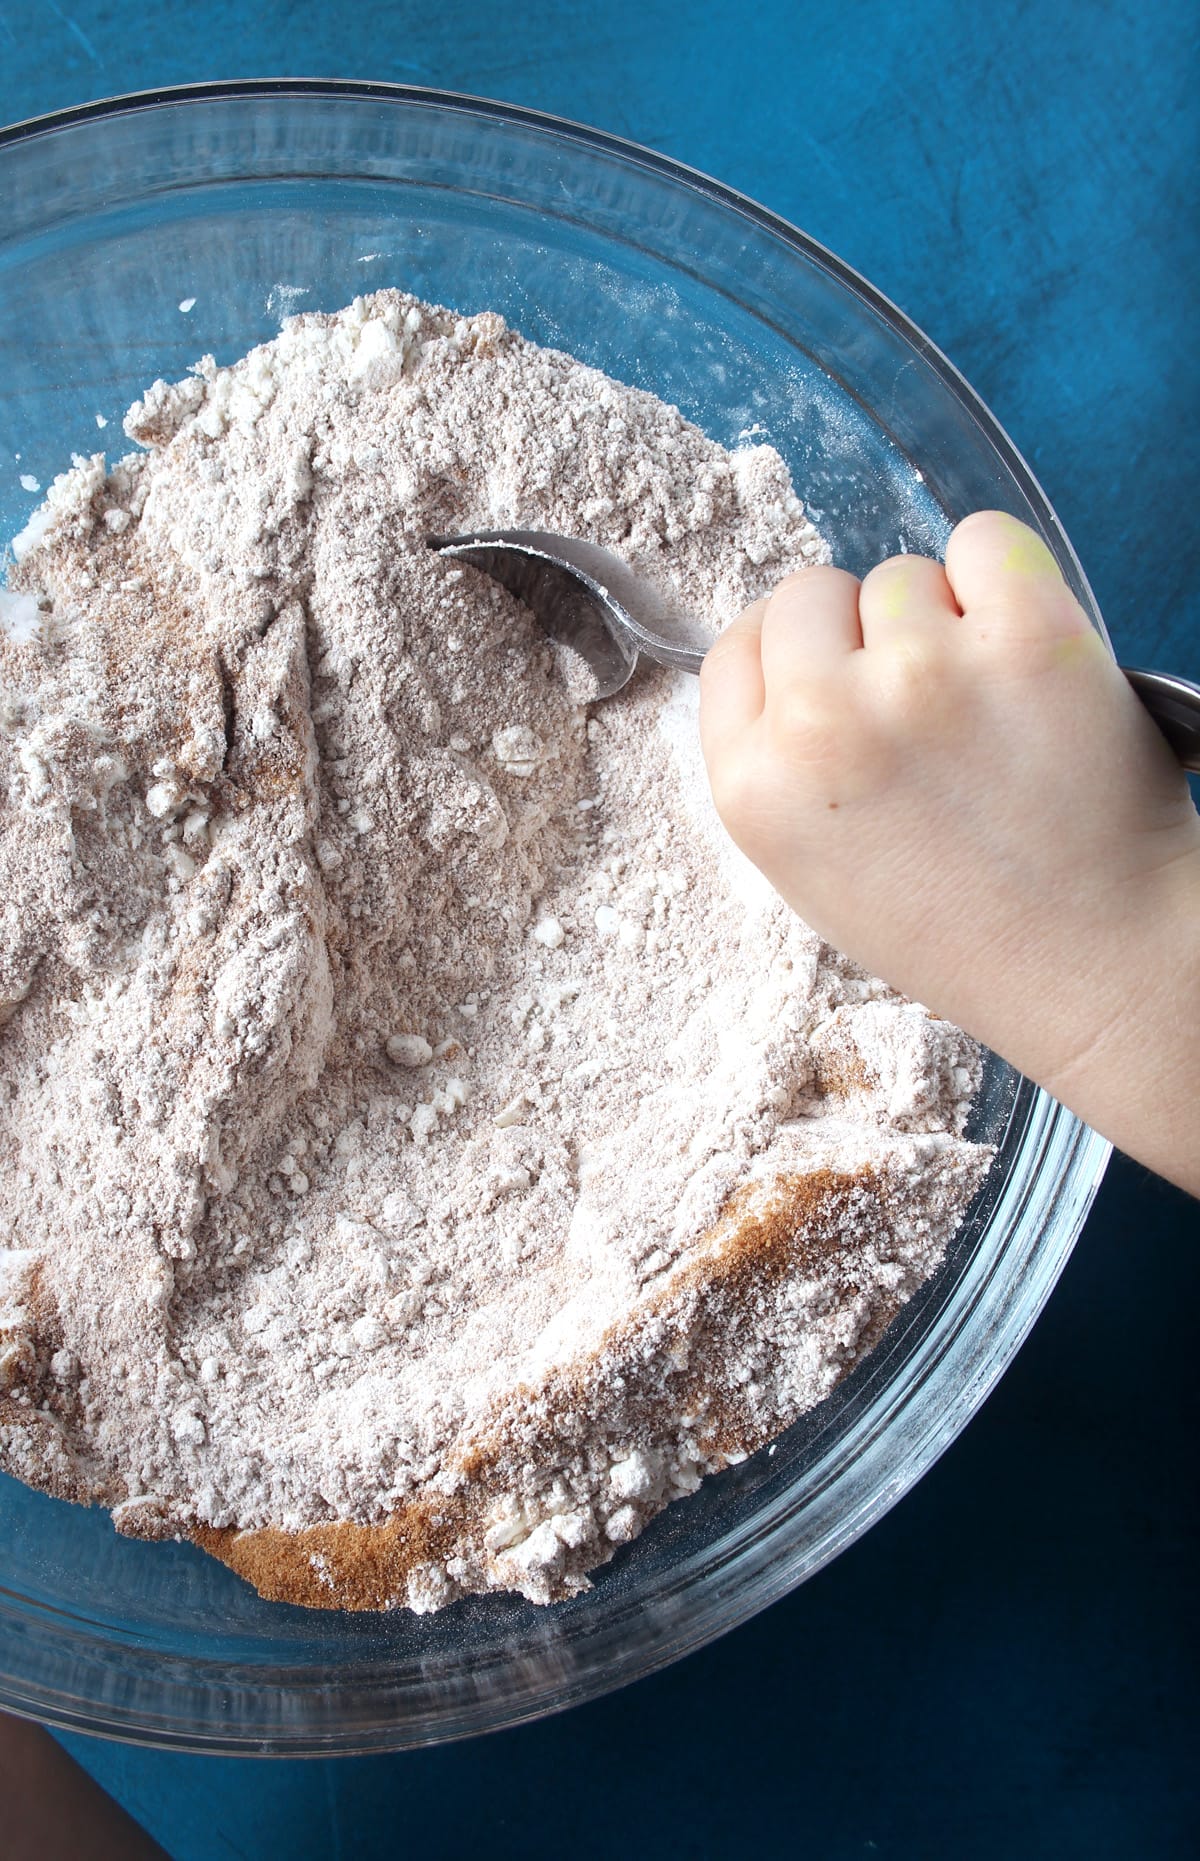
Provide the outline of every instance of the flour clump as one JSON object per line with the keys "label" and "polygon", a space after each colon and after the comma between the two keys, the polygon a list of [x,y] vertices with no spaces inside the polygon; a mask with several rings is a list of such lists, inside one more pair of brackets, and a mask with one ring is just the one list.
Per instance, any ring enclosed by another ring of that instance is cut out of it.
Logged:
{"label": "flour clump", "polygon": [[695,682],[644,667],[620,698],[589,709],[587,684],[506,590],[427,547],[429,535],[520,526],[583,535],[623,556],[682,612],[715,631],[784,574],[829,556],[771,448],[731,455],[657,399],[520,338],[492,313],[465,318],[386,290],[335,315],[301,315],[231,368],[205,358],[184,382],[154,384],[128,412],[129,457],[78,459],[22,536],[0,611],[0,1467],[49,1492],[108,1507],[123,1532],[193,1538],[273,1596],[318,1606],[436,1608],[471,1590],[514,1589],[540,1603],[571,1594],[662,1507],[775,1435],[832,1389],[940,1260],[988,1159],[961,1135],[980,1069],[971,1043],[851,967],[786,910],[719,831],[698,761]]}

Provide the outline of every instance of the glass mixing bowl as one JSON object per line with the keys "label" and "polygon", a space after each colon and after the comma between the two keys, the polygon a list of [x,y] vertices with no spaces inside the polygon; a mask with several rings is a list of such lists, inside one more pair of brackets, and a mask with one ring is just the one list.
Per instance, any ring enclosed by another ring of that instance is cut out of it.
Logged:
{"label": "glass mixing bowl", "polygon": [[[410,89],[291,82],[210,87],[86,107],[0,134],[0,537],[16,532],[71,452],[121,448],[120,415],[155,376],[178,377],[205,351],[231,362],[298,308],[336,309],[360,292],[391,284],[464,311],[495,308],[525,333],[665,397],[724,444],[766,438],[781,451],[841,563],[858,572],[899,549],[939,551],[953,520],[979,506],[1002,506],[1040,530],[1099,629],[1102,625],[1069,544],[1031,474],[986,409],[920,332],[837,259],[751,202],[663,158],[590,131],[512,108]],[[576,1600],[545,1610],[505,1597],[467,1600],[432,1618],[311,1613],[263,1602],[227,1570],[189,1547],[121,1540],[106,1516],[59,1503],[0,1478],[0,1704],[62,1726],[197,1749],[289,1753],[380,1750],[448,1738],[536,1717],[634,1679],[723,1633],[811,1575],[892,1506],[960,1431],[1018,1348],[1064,1264],[1105,1167],[1107,1145],[994,1058],[989,1061],[975,1125],[998,1145],[995,1164],[942,1268],[839,1390],[776,1444],[669,1509]]]}

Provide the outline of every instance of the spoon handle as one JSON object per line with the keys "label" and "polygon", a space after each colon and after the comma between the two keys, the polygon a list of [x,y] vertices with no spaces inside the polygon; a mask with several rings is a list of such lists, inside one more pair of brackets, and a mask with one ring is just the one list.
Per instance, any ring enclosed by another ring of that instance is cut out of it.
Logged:
{"label": "spoon handle", "polygon": [[1164,735],[1186,771],[1200,774],[1200,685],[1176,674],[1122,667],[1129,683]]}

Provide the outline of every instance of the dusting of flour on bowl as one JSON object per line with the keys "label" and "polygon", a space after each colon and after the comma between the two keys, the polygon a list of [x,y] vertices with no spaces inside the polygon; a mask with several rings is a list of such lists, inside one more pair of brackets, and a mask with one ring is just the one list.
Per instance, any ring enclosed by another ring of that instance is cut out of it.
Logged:
{"label": "dusting of flour on bowl", "polygon": [[590,710],[528,612],[478,572],[430,552],[428,534],[520,525],[575,533],[619,551],[686,613],[716,629],[786,572],[828,557],[771,448],[729,454],[656,399],[521,339],[492,314],[465,318],[383,291],[334,316],[303,315],[230,369],[205,359],[184,382],[154,385],[125,420],[139,453],[75,460],[23,534],[0,612],[0,1466],[46,1491],[109,1507],[125,1533],[192,1537],[273,1596],[313,1605],[434,1609],[469,1591],[511,1588],[540,1603],[568,1595],[670,1500],[762,1445],[829,1392],[938,1263],[987,1162],[962,1135],[980,1064],[967,1039],[851,967],[786,910],[718,829],[698,757],[695,681],[643,668],[620,698]]}

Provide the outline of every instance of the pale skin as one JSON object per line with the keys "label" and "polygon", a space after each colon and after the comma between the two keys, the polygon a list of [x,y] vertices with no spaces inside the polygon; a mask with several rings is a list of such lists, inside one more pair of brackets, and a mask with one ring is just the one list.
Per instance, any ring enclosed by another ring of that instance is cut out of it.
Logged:
{"label": "pale skin", "polygon": [[1178,763],[1063,581],[1051,552],[1033,532],[1003,513],[979,512],[957,525],[944,564],[906,554],[879,565],[863,580],[823,565],[794,574],[738,618],[709,651],[701,677],[701,735],[715,803],[728,832],[798,913],[852,959],[990,1046],[1137,1160],[1200,1196],[1200,821]]}

